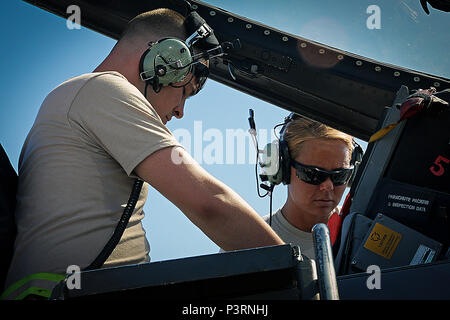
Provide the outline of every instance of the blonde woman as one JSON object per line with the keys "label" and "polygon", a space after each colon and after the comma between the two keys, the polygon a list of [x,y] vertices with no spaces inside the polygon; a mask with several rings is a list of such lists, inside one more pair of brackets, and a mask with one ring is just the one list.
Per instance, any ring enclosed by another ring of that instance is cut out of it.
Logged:
{"label": "blonde woman", "polygon": [[287,186],[287,199],[283,206],[272,215],[268,215],[263,218],[267,222],[271,221],[271,227],[284,241],[300,247],[302,253],[311,259],[315,259],[311,229],[317,223],[328,223],[333,214],[340,214],[338,206],[353,172],[351,161],[354,145],[353,137],[323,124],[297,115],[291,115],[280,133],[280,153],[284,145],[286,155],[280,165],[285,168],[284,181]]}

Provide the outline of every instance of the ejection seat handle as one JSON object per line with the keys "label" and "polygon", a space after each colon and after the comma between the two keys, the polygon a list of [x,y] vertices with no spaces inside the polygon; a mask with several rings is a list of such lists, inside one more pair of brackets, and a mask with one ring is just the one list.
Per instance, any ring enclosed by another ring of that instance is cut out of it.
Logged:
{"label": "ejection seat handle", "polygon": [[319,288],[320,300],[339,300],[339,296],[337,282],[332,253],[329,230],[326,224],[320,223],[312,227],[312,232],[316,262],[316,266]]}

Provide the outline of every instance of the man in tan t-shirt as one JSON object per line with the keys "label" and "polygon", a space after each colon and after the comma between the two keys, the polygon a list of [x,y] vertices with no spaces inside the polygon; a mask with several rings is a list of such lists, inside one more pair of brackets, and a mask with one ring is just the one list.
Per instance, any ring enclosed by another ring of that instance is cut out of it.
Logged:
{"label": "man in tan t-shirt", "polygon": [[44,100],[33,126],[25,141],[19,160],[19,182],[16,217],[18,229],[14,255],[7,278],[7,287],[28,276],[37,273],[65,273],[68,265],[78,265],[83,270],[95,259],[112,235],[130,195],[135,178],[143,179],[144,184],[134,212],[120,241],[104,265],[109,266],[149,262],[149,246],[141,223],[149,183],[171,201],[195,224],[222,249],[229,250],[283,244],[281,240],[248,204],[232,190],[202,169],[179,144],[165,125],[172,117],[183,118],[185,99],[197,92],[200,84],[195,77],[181,85],[166,85],[156,90],[146,87],[139,74],[140,58],[148,48],[148,43],[166,37],[186,39],[183,17],[168,9],[159,9],[141,15],[132,20],[116,46],[94,72],[70,79],[57,87]]}

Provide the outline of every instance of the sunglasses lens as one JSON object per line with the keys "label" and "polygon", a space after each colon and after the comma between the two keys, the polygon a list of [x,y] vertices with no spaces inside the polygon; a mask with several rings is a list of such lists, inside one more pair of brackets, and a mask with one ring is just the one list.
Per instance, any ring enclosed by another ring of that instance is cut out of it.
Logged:
{"label": "sunglasses lens", "polygon": [[318,168],[306,166],[296,162],[294,162],[293,165],[296,171],[296,174],[298,178],[307,183],[314,185],[319,185],[325,181],[330,177],[331,180],[335,186],[347,184],[351,176],[353,169],[351,168],[347,168],[335,171],[326,171]]}
{"label": "sunglasses lens", "polygon": [[353,170],[351,169],[342,169],[332,174],[331,177],[332,181],[335,186],[338,186],[342,185],[347,184],[351,176]]}
{"label": "sunglasses lens", "polygon": [[310,184],[317,185],[321,184],[323,182],[327,179],[328,175],[325,174],[321,172],[314,168],[302,167],[299,166],[295,167],[297,177],[303,181]]}

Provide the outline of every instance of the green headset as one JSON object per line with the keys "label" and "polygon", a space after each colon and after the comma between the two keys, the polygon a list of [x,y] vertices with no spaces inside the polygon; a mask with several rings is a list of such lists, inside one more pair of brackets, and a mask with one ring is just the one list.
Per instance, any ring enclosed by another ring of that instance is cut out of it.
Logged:
{"label": "green headset", "polygon": [[[288,145],[284,138],[285,133],[290,122],[301,117],[294,113],[292,113],[285,118],[280,134],[279,138],[271,143],[267,144],[263,151],[263,158],[260,164],[262,171],[260,175],[262,181],[267,181],[274,186],[282,183],[286,185],[290,183],[290,175],[291,159]],[[350,187],[356,175],[357,170],[362,160],[363,154],[363,150],[359,144],[353,139],[353,144],[354,146],[351,158],[350,165],[355,167],[347,185]]]}
{"label": "green headset", "polygon": [[164,86],[183,81],[192,70],[192,64],[193,60],[191,52],[187,45],[178,39],[172,38],[164,38],[155,43],[151,42],[149,43],[149,47],[144,53],[141,58],[139,66],[139,73],[141,80],[150,83],[155,91],[156,93]]}
{"label": "green headset", "polygon": [[[175,38],[164,38],[157,41],[148,43],[149,48],[142,54],[139,65],[139,73],[140,79],[146,83],[145,92],[147,91],[147,86],[151,85],[154,91],[159,92],[164,86],[181,87],[189,83],[193,77],[197,77],[198,83],[197,93],[202,88],[209,74],[209,69],[205,64],[201,63],[201,59],[209,60],[210,58],[220,56],[224,54],[223,49],[216,38],[212,29],[203,18],[200,17],[197,12],[193,11],[185,18],[185,25],[187,32],[191,34],[185,41]],[[201,51],[197,54],[194,54],[193,50],[194,45]],[[178,86],[174,84],[184,82],[184,84]],[[191,74],[190,78],[187,77]]]}

